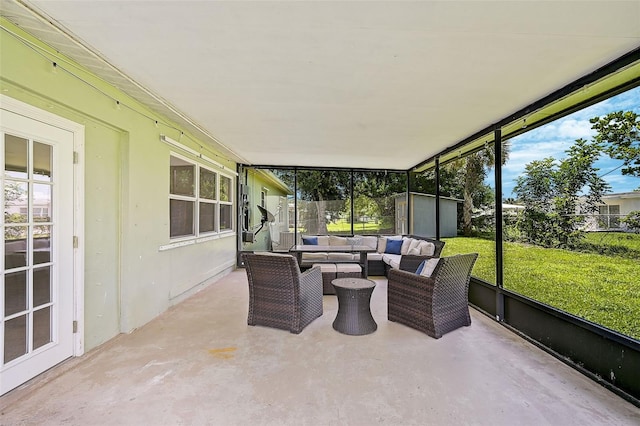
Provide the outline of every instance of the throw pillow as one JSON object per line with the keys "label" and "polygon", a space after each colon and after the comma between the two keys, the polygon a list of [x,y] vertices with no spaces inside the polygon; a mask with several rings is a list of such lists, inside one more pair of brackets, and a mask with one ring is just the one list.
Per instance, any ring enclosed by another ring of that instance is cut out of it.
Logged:
{"label": "throw pillow", "polygon": [[393,240],[389,239],[386,244],[385,253],[390,254],[401,254],[401,250],[403,241],[401,240]]}
{"label": "throw pillow", "polygon": [[386,249],[386,244],[387,238],[385,237],[380,237],[378,238],[377,251],[379,253],[384,253]]}
{"label": "throw pillow", "polygon": [[422,255],[429,256],[433,256],[435,252],[435,245],[432,243],[424,240],[420,242],[418,246],[420,250],[420,254]]}
{"label": "throw pillow", "polygon": [[346,237],[342,237],[331,235],[329,237],[329,245],[332,246],[344,245],[348,245]]}
{"label": "throw pillow", "polygon": [[426,259],[419,264],[419,265],[416,271],[417,276],[418,275],[421,275],[421,273],[426,263]]}
{"label": "throw pillow", "polygon": [[302,236],[303,244],[304,245],[318,245],[318,237]]}
{"label": "throw pillow", "polygon": [[432,258],[425,261],[425,264],[422,270],[420,275],[427,277],[431,277],[432,274],[436,268],[440,259],[441,258]]}
{"label": "throw pillow", "polygon": [[380,253],[385,253],[386,251],[386,244],[388,240],[398,240],[402,241],[403,236],[402,238],[401,234],[396,236],[384,237],[379,237],[378,240],[377,252]]}
{"label": "throw pillow", "polygon": [[407,254],[411,244],[411,242],[414,240],[410,238],[403,237],[402,242],[401,249],[401,253],[399,254],[405,255]]}
{"label": "throw pillow", "polygon": [[361,237],[361,242],[360,244],[367,246],[374,249],[377,249],[378,239],[378,237],[374,236],[365,236]]}
{"label": "throw pillow", "polygon": [[410,248],[407,253],[407,255],[419,255],[421,254],[419,248],[415,247],[417,248]]}

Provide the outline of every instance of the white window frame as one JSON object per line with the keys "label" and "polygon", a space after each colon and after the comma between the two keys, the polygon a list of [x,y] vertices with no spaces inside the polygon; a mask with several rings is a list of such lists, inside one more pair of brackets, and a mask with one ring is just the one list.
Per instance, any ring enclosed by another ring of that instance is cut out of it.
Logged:
{"label": "white window frame", "polygon": [[263,208],[267,209],[267,203],[268,189],[262,186],[260,198],[261,196],[260,204]]}
{"label": "white window frame", "polygon": [[[180,195],[171,193],[169,188],[168,193],[169,207],[167,212],[169,223],[171,223],[171,213],[170,204],[171,200],[179,200],[193,202],[193,233],[188,235],[184,235],[172,237],[169,231],[169,246],[164,246],[160,248],[161,250],[197,242],[201,242],[227,234],[235,234],[235,224],[233,212],[233,207],[235,200],[234,181],[234,177],[216,170],[203,162],[185,156],[170,150],[169,157],[169,172],[171,169],[171,157],[178,159],[194,166],[194,187],[193,196]],[[215,200],[200,197],[200,176],[202,168],[208,172],[216,175]],[[210,204],[214,204],[214,229],[211,231],[200,232],[200,203]],[[230,228],[221,229],[220,224],[221,205],[231,205],[230,222]],[[221,181],[223,177],[229,180],[229,201],[220,201],[220,195]]]}
{"label": "white window frame", "polygon": [[[234,211],[233,207],[235,198],[235,183],[233,177],[227,174],[220,172],[218,172],[217,184],[218,188],[218,192],[217,196],[218,200],[217,221],[217,228],[219,233],[235,233],[235,222]],[[226,205],[230,206],[230,228],[220,229],[221,213],[221,206],[226,206]],[[222,179],[223,177],[229,179],[229,200],[222,200],[220,194],[221,196],[221,191],[220,191]]]}

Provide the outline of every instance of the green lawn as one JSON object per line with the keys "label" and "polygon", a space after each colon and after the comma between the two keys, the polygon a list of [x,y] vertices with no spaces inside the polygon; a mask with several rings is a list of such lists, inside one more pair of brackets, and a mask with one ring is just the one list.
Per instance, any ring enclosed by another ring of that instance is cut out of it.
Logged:
{"label": "green lawn", "polygon": [[591,252],[632,258],[640,260],[640,234],[625,233],[617,232],[593,232],[587,234],[583,246]]}
{"label": "green lawn", "polygon": [[[328,223],[327,225],[327,229],[329,233],[336,233],[351,234],[351,222],[344,220],[337,220],[339,221]],[[382,224],[374,222],[358,223],[357,221],[354,225],[354,232],[360,234],[364,233],[377,234],[381,228]]]}
{"label": "green lawn", "polygon": [[[504,243],[504,280],[505,288],[640,340],[640,261],[633,259],[589,253],[578,253],[565,250],[550,249],[513,243]],[[494,242],[477,238],[443,238],[446,243],[443,253],[444,256],[460,253],[476,252],[480,255],[473,271],[473,275],[495,284],[494,259]],[[635,237],[630,239],[620,238],[620,241],[632,246],[639,241]]]}

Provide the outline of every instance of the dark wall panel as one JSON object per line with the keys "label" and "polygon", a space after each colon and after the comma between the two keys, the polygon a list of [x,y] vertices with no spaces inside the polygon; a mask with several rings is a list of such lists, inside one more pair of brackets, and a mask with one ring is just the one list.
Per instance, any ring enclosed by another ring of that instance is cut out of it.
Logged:
{"label": "dark wall panel", "polygon": [[515,295],[505,294],[505,323],[549,349],[566,358],[569,363],[589,374],[608,387],[617,389],[640,401],[640,344],[618,334],[570,315]]}
{"label": "dark wall panel", "polygon": [[496,314],[496,287],[482,282],[476,279],[472,278],[470,283],[469,292],[469,301],[473,306],[495,318]]}

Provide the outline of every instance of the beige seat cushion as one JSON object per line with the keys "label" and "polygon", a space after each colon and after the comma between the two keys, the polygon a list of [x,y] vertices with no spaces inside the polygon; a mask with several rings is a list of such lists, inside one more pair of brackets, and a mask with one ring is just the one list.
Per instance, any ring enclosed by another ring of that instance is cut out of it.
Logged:
{"label": "beige seat cushion", "polygon": [[367,253],[367,260],[376,261],[381,261],[383,257],[383,254],[375,252],[371,253]]}
{"label": "beige seat cushion", "polygon": [[[354,255],[351,253],[333,252],[329,252],[327,256],[328,260],[345,261],[349,261],[354,260]],[[359,253],[355,255],[359,258]]]}
{"label": "beige seat cushion", "polygon": [[322,273],[336,273],[336,264],[330,263],[317,263],[312,265],[312,267],[320,267]]}
{"label": "beige seat cushion", "polygon": [[354,272],[361,273],[362,270],[359,264],[347,263],[345,264],[338,264],[336,265],[337,273],[345,273]]}
{"label": "beige seat cushion", "polygon": [[302,261],[306,262],[313,261],[323,260],[327,260],[327,253],[325,252],[317,252],[315,253],[302,253]]}
{"label": "beige seat cushion", "polygon": [[395,269],[399,269],[400,262],[401,258],[401,255],[389,254],[384,253],[386,254],[383,254],[383,261],[391,267]]}

